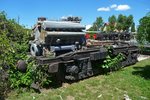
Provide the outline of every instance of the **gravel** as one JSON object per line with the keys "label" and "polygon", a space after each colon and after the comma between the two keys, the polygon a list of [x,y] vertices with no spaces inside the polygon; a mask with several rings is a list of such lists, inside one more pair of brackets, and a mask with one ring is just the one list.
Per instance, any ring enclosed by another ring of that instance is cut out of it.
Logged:
{"label": "gravel", "polygon": [[139,61],[140,61],[150,58],[150,55],[139,55],[138,60]]}

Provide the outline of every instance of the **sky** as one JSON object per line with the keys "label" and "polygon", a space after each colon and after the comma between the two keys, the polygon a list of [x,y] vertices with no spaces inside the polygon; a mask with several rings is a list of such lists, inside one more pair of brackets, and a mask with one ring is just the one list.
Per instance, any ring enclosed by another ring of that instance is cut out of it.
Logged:
{"label": "sky", "polygon": [[120,14],[126,15],[127,16],[131,14],[133,15],[135,24],[138,25],[139,23],[139,19],[146,15],[146,13],[150,11],[150,1],[148,0],[0,0],[0,11],[4,11],[7,13],[7,17],[9,18],[13,18],[17,20],[18,20],[19,17],[19,24],[23,25],[29,28],[31,28],[36,22],[38,17],[45,17],[49,19],[58,19],[62,17],[63,16],[78,16],[82,17],[82,21],[81,23],[88,26],[92,25],[96,18],[97,17],[101,16],[103,18],[104,22],[108,22],[108,18],[113,15],[117,16],[116,17]]}

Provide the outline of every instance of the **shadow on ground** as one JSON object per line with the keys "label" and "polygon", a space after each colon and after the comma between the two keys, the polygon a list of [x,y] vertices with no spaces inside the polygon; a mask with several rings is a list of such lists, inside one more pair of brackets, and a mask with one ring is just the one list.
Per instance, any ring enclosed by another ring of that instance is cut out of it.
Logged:
{"label": "shadow on ground", "polygon": [[145,79],[150,79],[150,65],[147,65],[143,67],[135,66],[137,67],[132,67],[136,70],[132,72],[133,75],[137,75],[143,77]]}

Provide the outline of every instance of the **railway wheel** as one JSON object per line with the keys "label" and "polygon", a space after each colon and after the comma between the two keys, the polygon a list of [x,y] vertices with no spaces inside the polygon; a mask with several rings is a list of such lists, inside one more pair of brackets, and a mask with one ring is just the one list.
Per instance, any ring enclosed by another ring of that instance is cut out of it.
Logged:
{"label": "railway wheel", "polygon": [[42,48],[38,45],[34,43],[32,44],[31,44],[30,48],[30,52],[32,56],[41,56],[42,54]]}

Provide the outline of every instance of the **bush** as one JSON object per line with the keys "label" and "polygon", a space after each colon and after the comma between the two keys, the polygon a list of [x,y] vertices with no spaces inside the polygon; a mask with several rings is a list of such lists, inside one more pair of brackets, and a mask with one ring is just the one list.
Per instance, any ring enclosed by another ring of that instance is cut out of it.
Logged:
{"label": "bush", "polygon": [[[29,33],[32,31],[20,25],[13,19],[7,19],[5,12],[0,12],[0,49],[0,64],[8,67],[8,69],[7,71],[3,70],[2,76],[0,77],[5,76],[4,73],[8,72],[8,80],[0,80],[0,85],[1,95],[5,95],[5,94],[7,90],[6,88],[10,88],[14,89],[15,88],[19,89],[23,87],[30,89],[31,87],[31,85],[34,89],[36,84],[36,87],[40,88],[50,83],[51,78],[47,71],[48,66],[39,66],[34,62],[36,61],[27,55],[28,49],[28,42],[30,37]],[[24,66],[20,65],[21,69],[20,67],[19,69],[17,65],[18,61],[22,61],[25,65]],[[21,71],[23,67],[27,67],[24,69],[26,69],[25,71]],[[34,83],[34,88],[33,86]],[[25,64],[24,62],[25,60]],[[9,84],[8,82],[9,80]]]}
{"label": "bush", "polygon": [[10,90],[10,82],[8,80],[8,76],[7,72],[2,69],[2,66],[0,66],[1,70],[0,68],[0,100],[3,100],[7,95],[7,94]]}

